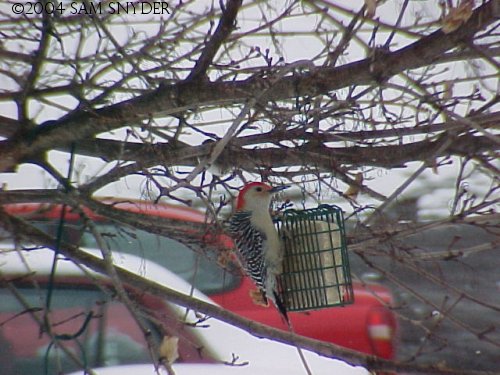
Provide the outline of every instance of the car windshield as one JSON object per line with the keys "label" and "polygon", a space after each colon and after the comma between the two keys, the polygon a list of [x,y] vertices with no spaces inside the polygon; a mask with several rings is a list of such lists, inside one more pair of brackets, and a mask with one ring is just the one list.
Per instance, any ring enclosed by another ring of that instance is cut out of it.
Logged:
{"label": "car windshield", "polygon": [[[146,231],[118,225],[113,223],[95,222],[97,229],[111,250],[135,255],[154,262],[168,269],[187,281],[201,291],[208,295],[226,292],[235,288],[240,284],[241,277],[234,267],[227,269],[222,268],[217,262],[217,255],[212,253],[202,254],[193,251],[186,246],[172,239],[150,233]],[[95,238],[88,230],[82,233],[81,226],[76,223],[69,223],[65,226],[63,240],[72,243],[78,243],[82,247],[99,248]],[[55,236],[57,232],[57,223],[53,221],[38,221],[33,223],[41,229]]]}
{"label": "car windshield", "polygon": [[[70,285],[57,283],[57,288],[53,288],[49,314],[44,315],[45,301],[47,297],[47,287],[34,288],[34,284],[0,289],[0,361],[3,375],[21,375],[66,373],[84,368],[104,367],[118,365],[148,363],[152,362],[143,332],[127,309],[107,294],[91,285],[81,282]],[[156,303],[151,306],[161,318],[161,322],[152,323],[147,320],[143,321],[151,335],[152,339],[158,342],[166,335],[179,337],[179,362],[205,362],[211,360],[202,356],[199,350],[200,343],[177,323],[178,319],[165,303],[161,303],[162,308]],[[47,331],[47,326],[55,339],[51,340]],[[147,301],[140,304],[147,309]],[[43,321],[49,322],[46,326]]]}

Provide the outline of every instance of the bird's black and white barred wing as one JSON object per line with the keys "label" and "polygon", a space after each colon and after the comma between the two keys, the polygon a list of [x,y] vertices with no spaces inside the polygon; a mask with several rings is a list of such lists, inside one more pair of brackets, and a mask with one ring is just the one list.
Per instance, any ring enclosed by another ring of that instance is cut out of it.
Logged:
{"label": "bird's black and white barred wing", "polygon": [[229,230],[232,237],[235,241],[237,247],[239,260],[245,271],[253,280],[259,288],[264,289],[267,273],[263,251],[265,241],[267,240],[265,234],[251,225],[251,213],[246,211],[237,211],[232,217],[230,221]]}

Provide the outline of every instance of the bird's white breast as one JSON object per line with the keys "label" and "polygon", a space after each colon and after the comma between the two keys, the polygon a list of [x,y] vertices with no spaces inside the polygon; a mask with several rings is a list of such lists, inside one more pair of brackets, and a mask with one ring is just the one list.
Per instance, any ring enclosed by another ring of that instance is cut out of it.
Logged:
{"label": "bird's white breast", "polygon": [[252,225],[265,235],[265,239],[263,243],[263,248],[265,252],[264,256],[269,269],[270,267],[273,272],[278,274],[282,273],[282,249],[279,237],[268,210],[264,211],[258,210],[253,212],[251,219]]}

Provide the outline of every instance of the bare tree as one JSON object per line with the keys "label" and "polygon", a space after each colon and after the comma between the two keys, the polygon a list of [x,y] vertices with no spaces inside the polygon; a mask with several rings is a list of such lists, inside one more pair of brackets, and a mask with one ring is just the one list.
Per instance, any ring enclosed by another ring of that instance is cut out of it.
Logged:
{"label": "bare tree", "polygon": [[[470,317],[455,313],[456,305],[464,303],[498,315],[499,304],[449,281],[444,264],[455,263],[475,281],[492,280],[469,262],[477,254],[493,256],[498,252],[498,238],[467,246],[457,246],[461,236],[452,237],[437,253],[414,239],[431,231],[456,226],[498,236],[498,131],[499,5],[497,1],[389,2],[366,0],[356,6],[333,1],[242,2],[233,0],[218,3],[170,2],[159,17],[130,9],[117,14],[108,0],[95,9],[85,0],[76,7],[43,1],[32,7],[8,1],[0,5],[0,109],[0,172],[23,179],[23,167],[43,171],[48,185],[15,190],[5,183],[0,195],[1,204],[33,202],[64,204],[76,210],[86,207],[110,220],[171,237],[202,253],[209,246],[192,232],[207,233],[209,226],[166,220],[152,221],[141,214],[125,213],[97,198],[129,183],[143,188],[134,192],[155,202],[164,201],[204,207],[208,222],[221,230],[233,196],[244,181],[259,180],[295,185],[295,205],[326,201],[343,205],[356,229],[350,232],[350,249],[363,263],[430,308],[427,316],[410,316],[402,303],[399,307],[402,322],[425,334],[422,346],[396,363],[369,358],[289,334],[249,324],[235,315],[158,288],[119,271],[114,279],[149,288],[183,305],[223,319],[256,333],[376,369],[458,373],[452,364],[424,368],[426,347],[441,341],[451,351],[456,349],[440,330],[447,323],[495,351],[499,348],[498,320],[475,324]],[[0,211],[0,224],[18,239],[58,249],[65,255],[104,273],[111,265],[90,260],[76,247],[58,242],[15,217]],[[418,198],[418,190],[430,191],[448,187],[446,215],[398,215],[401,200]],[[442,290],[447,300],[435,300],[400,275],[410,272],[426,286]],[[406,178],[388,189],[395,171]],[[425,187],[429,174],[440,184]],[[62,161],[72,159],[72,174]]]}

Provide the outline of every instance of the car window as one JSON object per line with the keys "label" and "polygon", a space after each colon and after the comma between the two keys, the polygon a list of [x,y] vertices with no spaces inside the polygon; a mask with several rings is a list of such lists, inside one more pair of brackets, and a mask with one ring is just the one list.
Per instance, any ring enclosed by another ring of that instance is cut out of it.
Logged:
{"label": "car window", "polygon": [[4,229],[5,228],[0,228],[0,243],[9,242],[13,241],[12,240],[12,234]]}
{"label": "car window", "polygon": [[[237,287],[241,281],[241,277],[234,267],[229,266],[229,270],[222,268],[217,262],[216,255],[212,253],[200,254],[193,251],[186,246],[172,239],[154,234],[141,230],[120,226],[114,223],[95,222],[100,234],[112,250],[135,255],[152,261],[170,270],[191,284],[204,293],[209,295],[228,291]],[[77,223],[66,223],[62,237],[65,242],[78,243],[83,247],[98,248],[95,238],[90,232],[81,230],[82,226]],[[53,235],[57,232],[57,223],[53,221],[39,221],[33,222],[36,226]]]}
{"label": "car window", "polygon": [[[100,290],[91,286],[79,285],[59,286],[52,291],[51,310],[49,317],[51,331],[60,337],[56,344],[52,343],[47,334],[40,331],[47,292],[46,288],[17,287],[18,297],[6,288],[0,289],[0,360],[3,375],[21,375],[65,373],[78,370],[82,368],[62,350],[61,346],[72,352],[82,363],[90,368],[129,364],[151,363],[148,347],[141,330],[125,307]],[[167,334],[179,337],[179,362],[197,363],[211,361],[203,356],[199,350],[202,344],[184,330],[176,317],[164,302],[159,312],[158,303],[154,303],[154,307],[160,319],[154,323],[145,321],[157,343]],[[29,305],[29,313],[20,301],[19,296]]]}

